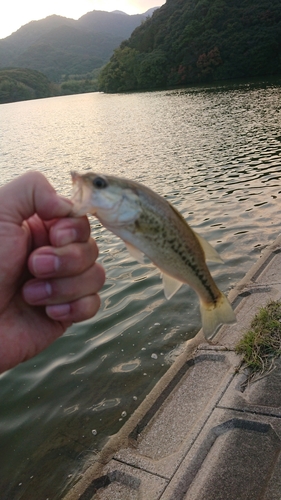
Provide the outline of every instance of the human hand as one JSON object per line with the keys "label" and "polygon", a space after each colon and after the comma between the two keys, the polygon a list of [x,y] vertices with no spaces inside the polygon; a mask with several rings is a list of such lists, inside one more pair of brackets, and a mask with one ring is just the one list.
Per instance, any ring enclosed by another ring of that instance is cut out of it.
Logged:
{"label": "human hand", "polygon": [[43,175],[38,172],[29,172],[0,188],[0,373],[36,355],[64,333],[67,327],[73,323],[90,318],[98,311],[100,304],[98,293],[105,280],[103,268],[95,262],[99,252],[94,241],[90,236],[90,227],[86,217],[76,218],[68,217],[72,208],[71,202],[57,195],[52,187]]}

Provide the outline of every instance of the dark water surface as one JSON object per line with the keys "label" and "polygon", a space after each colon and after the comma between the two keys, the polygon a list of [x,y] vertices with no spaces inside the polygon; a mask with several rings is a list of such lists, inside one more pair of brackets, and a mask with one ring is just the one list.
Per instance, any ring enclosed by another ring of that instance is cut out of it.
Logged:
{"label": "dark water surface", "polygon": [[[124,176],[143,182],[171,201],[183,214],[191,226],[214,245],[225,261],[225,265],[212,265],[211,269],[219,288],[227,293],[258,258],[263,248],[273,241],[280,232],[280,203],[281,189],[280,156],[281,150],[280,83],[239,83],[178,90],[115,95],[87,94],[8,104],[0,106],[1,184],[30,169],[37,169],[44,173],[60,193],[69,196],[71,187],[69,170],[92,170]],[[95,318],[70,328],[65,335],[39,356],[0,376],[1,405],[0,410],[0,500],[56,500],[61,498],[83,469],[84,461],[93,458],[109,437],[118,430],[168,368],[186,340],[194,336],[200,327],[199,305],[194,292],[185,285],[168,303],[164,298],[159,272],[149,265],[142,266],[130,258],[122,242],[92,219],[92,229],[100,248],[100,261],[106,269],[107,280],[102,292],[102,307]]]}

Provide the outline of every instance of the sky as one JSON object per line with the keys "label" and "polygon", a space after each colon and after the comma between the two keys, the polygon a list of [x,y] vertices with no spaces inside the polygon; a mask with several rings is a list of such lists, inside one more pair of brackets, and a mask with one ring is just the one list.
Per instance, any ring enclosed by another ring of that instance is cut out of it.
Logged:
{"label": "sky", "polygon": [[153,7],[162,6],[166,0],[44,0],[9,0],[2,3],[0,18],[0,38],[5,38],[25,24],[33,20],[37,20],[42,19],[50,15],[55,14],[70,18],[77,19],[88,12],[95,10],[112,11],[119,10],[131,15],[142,13]]}

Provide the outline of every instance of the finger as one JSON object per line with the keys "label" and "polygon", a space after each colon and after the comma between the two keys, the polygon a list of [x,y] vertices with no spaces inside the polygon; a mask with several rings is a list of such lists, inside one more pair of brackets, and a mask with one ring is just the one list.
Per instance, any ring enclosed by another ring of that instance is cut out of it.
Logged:
{"label": "finger", "polygon": [[34,279],[27,282],[25,284],[22,291],[24,299],[29,305],[51,305],[71,302],[86,296],[95,294],[100,290],[104,283],[105,279],[105,275],[103,267],[96,263],[92,267],[80,275],[62,278],[45,280]]}
{"label": "finger", "polygon": [[30,230],[32,238],[32,244],[33,248],[37,248],[51,244],[58,247],[74,242],[86,242],[89,238],[91,230],[90,227],[89,222],[86,216],[78,218],[69,218],[53,219],[49,221],[44,221],[39,218],[37,214],[35,214],[26,221]]}
{"label": "finger", "polygon": [[75,242],[87,242],[90,236],[91,231],[88,219],[85,215],[84,217],[74,218],[63,218],[56,221],[54,225],[50,228],[50,241],[53,246],[59,247]]}
{"label": "finger", "polygon": [[14,223],[20,225],[25,220],[37,213],[42,220],[49,220],[58,217],[66,217],[70,214],[72,207],[72,202],[57,195],[54,189],[47,180],[44,175],[38,172],[29,172],[12,181],[0,188],[1,206],[1,212],[0,217],[2,221]]}
{"label": "finger", "polygon": [[72,302],[62,304],[46,306],[46,314],[52,319],[58,321],[69,323],[73,323],[83,321],[88,319],[94,316],[97,312],[100,306],[100,298],[98,294],[87,296]]}
{"label": "finger", "polygon": [[45,223],[39,218],[37,214],[32,215],[27,221],[24,222],[24,224],[27,224],[30,232],[32,245],[33,248],[37,248],[43,246],[49,245],[50,244],[49,233]]}
{"label": "finger", "polygon": [[28,262],[29,271],[37,278],[56,278],[79,275],[92,266],[95,262],[98,256],[98,248],[95,241],[91,238],[87,243],[73,243],[59,248],[53,247],[41,247],[35,250],[30,256]]}

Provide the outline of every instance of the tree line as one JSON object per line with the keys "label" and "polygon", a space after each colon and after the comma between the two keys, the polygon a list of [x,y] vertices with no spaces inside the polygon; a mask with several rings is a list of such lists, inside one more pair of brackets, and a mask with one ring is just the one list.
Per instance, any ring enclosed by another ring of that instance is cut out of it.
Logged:
{"label": "tree line", "polygon": [[278,75],[281,71],[281,17],[280,0],[217,0],[167,0],[167,2],[139,27],[135,29],[130,38],[122,43],[114,52],[108,64],[102,69],[99,79],[99,89],[108,92],[162,88],[224,79],[270,75]]}
{"label": "tree line", "polygon": [[67,78],[62,84],[56,84],[50,81],[45,75],[40,72],[35,70],[17,68],[11,69],[6,69],[0,70],[0,104],[13,102],[27,100],[65,95],[97,91],[98,87],[97,81],[97,77],[94,72],[81,79],[81,76],[77,77]]}

